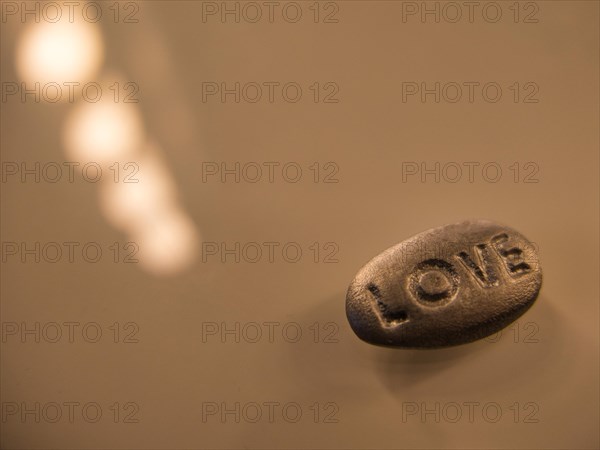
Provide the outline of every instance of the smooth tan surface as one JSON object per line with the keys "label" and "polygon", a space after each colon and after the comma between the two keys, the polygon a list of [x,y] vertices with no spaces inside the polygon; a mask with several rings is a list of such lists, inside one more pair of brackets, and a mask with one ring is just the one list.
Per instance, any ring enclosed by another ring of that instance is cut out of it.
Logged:
{"label": "smooth tan surface", "polygon": [[[157,275],[140,264],[115,264],[109,256],[94,264],[83,261],[34,262],[12,257],[1,264],[2,326],[76,322],[98,322],[104,335],[98,343],[88,343],[77,332],[71,344],[65,335],[57,343],[4,334],[1,351],[1,448],[152,448],[599,448],[598,429],[598,239],[599,7],[596,1],[538,1],[537,23],[514,23],[510,2],[499,2],[504,16],[494,24],[475,14],[473,23],[403,17],[403,2],[340,1],[337,23],[312,23],[312,2],[301,2],[305,19],[293,25],[276,16],[274,23],[225,23],[213,18],[202,23],[202,2],[139,1],[138,24],[113,23],[108,9],[100,22],[105,54],[99,74],[136,83],[144,135],[160,147],[164,166],[173,178],[180,205],[203,242],[300,244],[304,254],[296,264],[285,261],[279,252],[273,262],[221,262],[216,255],[203,262],[201,253],[188,268],[168,276]],[[514,227],[538,246],[544,279],[540,297],[532,309],[496,338],[446,350],[414,351],[377,348],[359,341],[345,320],[345,289],[361,266],[384,249],[425,229],[470,218],[486,218]],[[20,182],[13,177],[0,185],[2,242],[99,242],[106,249],[113,243],[133,240],[101,210],[100,186],[78,178],[74,183]],[[20,101],[12,97],[1,104],[1,162],[69,161],[63,137],[66,120],[78,104]],[[305,92],[300,102],[202,102],[202,82],[298,82]],[[202,182],[202,162],[300,164],[304,175],[300,181],[220,182],[214,177]],[[403,83],[498,82],[504,95],[496,104],[481,99],[422,103],[417,95],[403,99]],[[1,25],[1,82],[22,82],[16,67],[18,45],[28,25],[12,17]],[[473,183],[464,175],[457,183],[414,175],[403,180],[403,163],[436,165],[479,163]],[[96,402],[104,413],[96,423],[84,419],[77,408],[71,424],[66,405],[57,423],[50,402]],[[310,84],[336,82],[338,103],[314,103]],[[313,183],[310,164],[336,163],[338,183]],[[514,102],[512,85],[537,84],[537,103]],[[480,169],[489,162],[501,166],[502,178],[496,183],[484,180]],[[236,344],[234,335],[206,335],[212,326],[234,328],[237,321],[241,334]],[[21,416],[23,403],[29,409],[40,403],[40,423],[33,414]],[[535,184],[522,182],[533,166],[538,168]],[[222,408],[234,409],[237,401],[241,413],[221,416]],[[137,323],[136,343],[121,342],[134,329]],[[338,262],[322,262],[333,247]],[[263,334],[254,344],[254,324],[259,323]],[[136,423],[122,423],[134,406]],[[312,243],[319,242],[319,262],[315,264]],[[520,167],[518,182],[514,182],[514,162]],[[114,344],[114,322],[122,330]],[[303,330],[298,342],[293,343],[296,328]],[[215,405],[221,410],[216,415],[205,415]],[[263,414],[255,423],[257,403]],[[292,423],[298,407],[303,415]],[[120,412],[115,424],[114,402]]]}

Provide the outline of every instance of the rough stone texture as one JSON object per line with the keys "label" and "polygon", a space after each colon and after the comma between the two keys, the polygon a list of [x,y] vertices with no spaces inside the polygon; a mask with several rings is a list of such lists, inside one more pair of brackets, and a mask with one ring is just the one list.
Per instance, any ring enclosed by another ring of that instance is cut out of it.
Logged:
{"label": "rough stone texture", "polygon": [[541,288],[542,274],[536,250],[531,242],[515,230],[486,220],[472,220],[428,230],[389,248],[366,264],[358,273],[349,286],[346,299],[346,313],[351,326],[359,338],[371,344],[409,348],[437,348],[467,343],[495,333],[521,316],[533,304]]}

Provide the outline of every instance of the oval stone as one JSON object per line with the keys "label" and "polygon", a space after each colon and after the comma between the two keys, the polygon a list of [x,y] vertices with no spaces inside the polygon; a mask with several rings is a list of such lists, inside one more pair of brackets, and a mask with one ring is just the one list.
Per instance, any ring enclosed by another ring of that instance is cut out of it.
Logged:
{"label": "oval stone", "polygon": [[346,314],[353,331],[364,341],[378,345],[411,348],[433,348],[451,346],[471,342],[497,332],[521,316],[534,302],[538,295],[542,281],[542,274],[536,250],[531,242],[515,230],[486,220],[472,220],[428,230],[390,248],[374,258],[361,269],[349,286],[346,299]]}

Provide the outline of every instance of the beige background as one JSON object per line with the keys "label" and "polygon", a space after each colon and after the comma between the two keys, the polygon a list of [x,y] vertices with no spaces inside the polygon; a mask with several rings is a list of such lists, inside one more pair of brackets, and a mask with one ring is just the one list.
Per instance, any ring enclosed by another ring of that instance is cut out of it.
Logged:
{"label": "beige background", "polygon": [[[136,264],[92,263],[21,263],[13,258],[1,265],[2,322],[98,322],[108,336],[113,322],[139,324],[138,344],[114,344],[109,337],[98,342],[23,343],[12,337],[1,344],[1,402],[98,402],[104,413],[99,423],[20,420],[18,416],[5,417],[1,427],[1,448],[598,448],[598,112],[599,7],[597,1],[539,1],[538,23],[512,23],[508,2],[500,2],[506,17],[493,25],[476,16],[474,23],[423,23],[414,17],[402,23],[402,2],[340,1],[337,23],[239,23],[201,22],[201,2],[139,1],[138,24],[101,22],[106,55],[103,67],[137,83],[145,133],[161,145],[166,166],[176,181],[180,202],[205,242],[299,242],[306,252],[299,262],[224,263],[198,261],[172,276],[156,276]],[[346,286],[361,266],[380,251],[427,228],[481,216],[515,227],[538,245],[545,278],[540,296],[534,307],[494,343],[487,340],[451,349],[419,352],[377,348],[358,341],[346,322],[344,304]],[[2,241],[74,241],[123,242],[129,239],[101,215],[97,186],[80,180],[74,183],[2,183]],[[64,161],[61,128],[73,105],[9,101],[1,103],[1,161]],[[307,176],[297,183],[202,183],[202,161],[257,162],[337,163],[339,183],[312,183]],[[304,86],[306,98],[297,103],[202,103],[201,82],[295,81]],[[402,82],[498,82],[505,90],[500,102],[402,102]],[[275,342],[237,343],[202,338],[202,322],[297,322],[304,332],[299,343],[289,343],[276,334]],[[496,162],[504,169],[501,181],[421,182],[416,176],[402,182],[402,162]],[[202,402],[300,403],[303,415],[299,423],[288,423],[278,414],[273,422],[202,420]],[[477,408],[472,424],[465,415],[455,423],[444,416],[402,416],[409,401],[427,407],[467,402],[498,403],[502,418],[491,424]],[[20,80],[15,68],[16,48],[25,25],[15,19],[1,24],[2,82]],[[312,103],[307,87],[315,82],[335,82],[340,88],[336,104]],[[314,242],[336,242],[338,263],[314,263],[307,248]],[[139,404],[138,423],[113,423],[109,406],[115,402]],[[538,103],[514,103],[508,85],[533,82],[539,86]],[[539,183],[513,182],[510,164],[537,163]],[[310,404],[337,404],[336,423],[314,423]],[[311,324],[337,324],[336,343],[314,343]],[[536,424],[523,420],[534,407]],[[514,405],[517,401],[520,415],[515,424]],[[533,329],[536,343],[526,338]]]}

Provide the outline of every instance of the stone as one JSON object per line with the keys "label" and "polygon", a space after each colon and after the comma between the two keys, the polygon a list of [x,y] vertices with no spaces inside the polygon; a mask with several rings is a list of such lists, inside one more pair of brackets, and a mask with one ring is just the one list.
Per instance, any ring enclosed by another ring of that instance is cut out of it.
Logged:
{"label": "stone", "polygon": [[407,348],[438,348],[468,343],[494,334],[511,323],[527,311],[535,301],[541,288],[542,274],[536,249],[523,235],[508,227],[485,220],[471,220],[425,231],[394,246],[375,257],[360,270],[349,286],[346,299],[346,314],[352,329],[359,338],[371,344]]}

